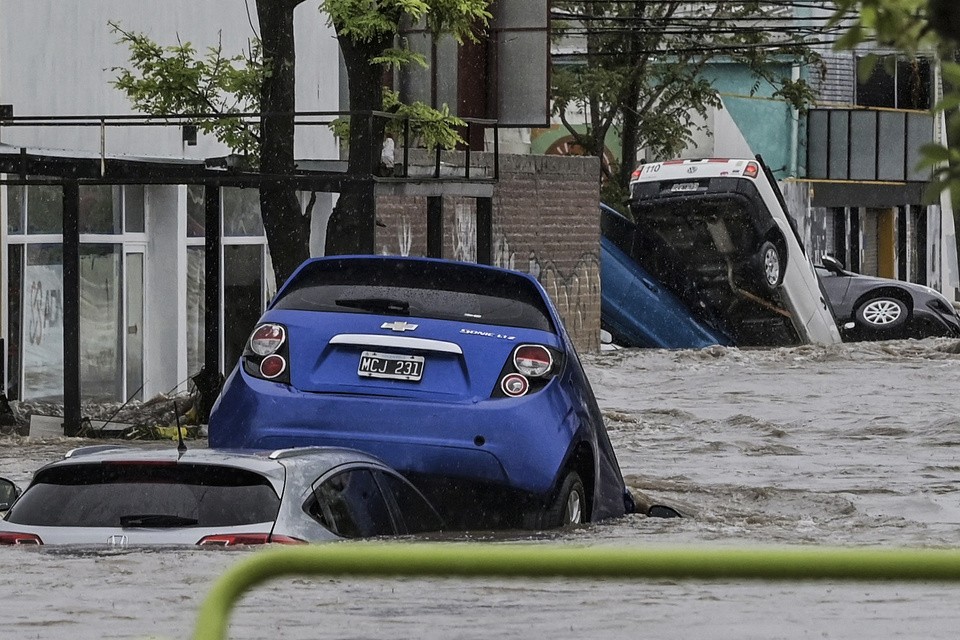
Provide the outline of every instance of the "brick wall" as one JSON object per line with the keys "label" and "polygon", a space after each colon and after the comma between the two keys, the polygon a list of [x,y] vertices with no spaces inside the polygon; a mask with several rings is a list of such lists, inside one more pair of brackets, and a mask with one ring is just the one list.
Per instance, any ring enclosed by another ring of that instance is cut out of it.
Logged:
{"label": "brick wall", "polygon": [[[571,336],[580,352],[599,349],[600,314],[598,162],[596,158],[518,155],[500,155],[499,181],[493,192],[493,259],[495,265],[532,274],[542,283],[558,309]],[[410,196],[380,196],[377,203],[377,226],[376,247],[381,254],[426,255],[426,198]],[[443,258],[475,262],[476,232],[473,198],[445,197],[443,203]],[[492,159],[491,154],[473,154],[470,161],[474,171],[490,170]],[[443,163],[462,164],[462,154],[444,154]]]}

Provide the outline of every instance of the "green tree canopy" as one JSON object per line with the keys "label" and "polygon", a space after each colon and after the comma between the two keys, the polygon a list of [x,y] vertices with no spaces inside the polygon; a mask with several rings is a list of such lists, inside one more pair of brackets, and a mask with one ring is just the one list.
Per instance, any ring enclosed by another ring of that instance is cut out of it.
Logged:
{"label": "green tree canopy", "polygon": [[[198,117],[193,123],[248,160],[248,165],[270,175],[293,174],[295,49],[292,12],[304,0],[256,0],[260,32],[245,52],[227,56],[219,43],[200,54],[190,42],[164,46],[131,29],[112,22],[110,27],[130,52],[129,67],[116,69],[115,87],[125,92],[134,108],[152,115],[210,114],[214,117]],[[414,132],[429,144],[451,145],[457,143],[456,124],[446,108],[434,109],[421,103],[401,105],[395,93],[384,93],[383,76],[386,65],[426,64],[422,57],[410,50],[400,35],[403,25],[422,24],[435,34],[450,33],[459,41],[481,37],[490,17],[487,0],[324,0],[317,5],[335,29],[347,72],[351,113],[372,112],[387,107],[414,120]],[[281,185],[260,188],[261,212],[278,280],[283,281],[309,254],[309,211],[303,212],[293,190]],[[372,184],[358,191],[342,193],[327,230],[327,254],[373,251]],[[376,118],[371,126],[349,126],[349,148],[348,172],[369,176],[379,157],[385,123]],[[252,122],[234,116],[241,113],[262,113],[259,122]],[[336,73],[336,64],[328,64],[329,73]]]}

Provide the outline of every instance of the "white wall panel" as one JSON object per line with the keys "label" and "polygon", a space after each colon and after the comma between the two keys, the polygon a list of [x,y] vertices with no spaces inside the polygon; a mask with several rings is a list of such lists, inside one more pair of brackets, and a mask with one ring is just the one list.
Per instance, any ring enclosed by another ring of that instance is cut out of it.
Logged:
{"label": "white wall panel", "polygon": [[[132,113],[126,97],[110,85],[116,74],[113,68],[127,65],[128,51],[111,32],[107,22],[117,21],[126,29],[145,33],[163,46],[190,41],[200,53],[221,40],[226,55],[239,55],[255,32],[256,17],[254,0],[221,0],[146,2],[123,0],[0,0],[0,103],[13,103],[16,115],[83,115]],[[301,4],[295,15],[298,66],[297,85],[298,111],[325,111],[338,109],[337,40],[315,0]],[[183,146],[179,127],[161,131],[155,128],[130,128],[109,130],[106,137],[106,153],[201,158],[226,153],[212,138],[201,136],[196,147]],[[5,128],[1,135],[5,143],[100,152],[100,137],[98,129],[49,128],[42,131]],[[335,157],[336,147],[326,127],[298,128],[297,149],[298,157]]]}

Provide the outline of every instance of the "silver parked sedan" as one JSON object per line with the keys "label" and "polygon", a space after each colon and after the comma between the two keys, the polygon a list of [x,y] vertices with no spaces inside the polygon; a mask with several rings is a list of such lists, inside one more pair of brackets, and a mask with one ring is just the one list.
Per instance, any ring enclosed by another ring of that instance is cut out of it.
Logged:
{"label": "silver parked sedan", "polygon": [[78,448],[38,470],[31,481],[0,522],[0,545],[180,545],[227,546],[270,543],[297,543],[438,531],[443,525],[436,511],[413,485],[375,457],[351,449],[319,447],[243,453],[201,449],[187,451],[147,449],[124,446],[102,445]]}

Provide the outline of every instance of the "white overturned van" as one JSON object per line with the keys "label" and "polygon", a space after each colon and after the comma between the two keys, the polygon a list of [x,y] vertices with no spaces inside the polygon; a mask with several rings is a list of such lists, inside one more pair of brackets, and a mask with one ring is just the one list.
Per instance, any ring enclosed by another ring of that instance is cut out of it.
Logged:
{"label": "white overturned van", "polygon": [[805,343],[836,344],[842,341],[829,304],[771,172],[757,159],[682,159],[643,164],[634,172],[630,185],[629,207],[638,229],[632,256],[688,303],[706,311],[739,346],[773,346]]}

